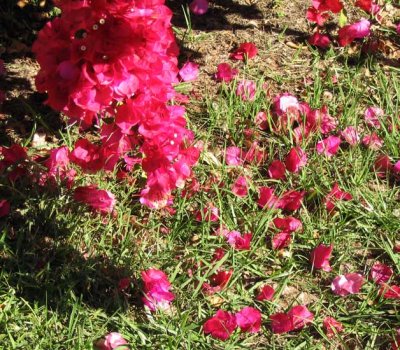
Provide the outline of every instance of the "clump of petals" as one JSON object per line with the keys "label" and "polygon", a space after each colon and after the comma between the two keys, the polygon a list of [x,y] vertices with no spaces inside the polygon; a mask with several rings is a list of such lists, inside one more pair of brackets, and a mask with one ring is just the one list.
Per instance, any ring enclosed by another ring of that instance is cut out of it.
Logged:
{"label": "clump of petals", "polygon": [[269,187],[261,187],[260,189],[259,198],[257,202],[258,205],[263,208],[265,207],[270,209],[274,207],[276,204],[278,200],[274,193],[274,189]]}
{"label": "clump of petals", "polygon": [[381,289],[380,287],[379,293],[383,298],[388,299],[400,299],[400,286],[394,285],[392,285],[382,284]]}
{"label": "clump of petals", "polygon": [[202,286],[203,291],[207,294],[213,294],[219,292],[225,288],[225,287],[228,283],[233,273],[233,270],[226,271],[222,270],[221,270],[210,276],[209,281],[211,283],[204,282]]}
{"label": "clump of petals", "polygon": [[328,35],[322,34],[321,33],[317,31],[312,36],[308,38],[308,42],[310,45],[318,47],[324,49],[328,48],[331,44],[331,41]]}
{"label": "clump of petals", "polygon": [[228,243],[234,248],[238,250],[249,250],[250,248],[251,241],[252,237],[252,233],[247,233],[243,234],[243,236],[237,231],[232,231],[228,234],[227,239]]}
{"label": "clump of petals", "polygon": [[110,191],[98,189],[96,185],[91,185],[87,186],[77,187],[74,192],[74,199],[79,202],[81,202],[85,204],[96,211],[103,213],[111,213],[113,210],[116,203],[115,197]]}
{"label": "clump of petals", "polygon": [[333,337],[338,333],[342,332],[344,327],[343,328],[343,324],[332,317],[327,316],[323,321],[323,327],[328,338],[332,338]]}
{"label": "clump of petals", "polygon": [[331,288],[334,293],[341,296],[345,296],[351,294],[355,294],[359,292],[361,288],[365,281],[363,275],[356,273],[349,273],[344,275],[340,275],[334,278],[331,285]]}
{"label": "clump of petals", "polygon": [[326,196],[325,201],[325,206],[328,212],[332,212],[335,208],[335,204],[336,202],[341,200],[345,201],[349,201],[353,199],[352,195],[349,193],[341,190],[338,185],[337,183],[334,183],[333,187],[329,194]]}
{"label": "clump of petals", "polygon": [[238,70],[233,68],[227,63],[220,63],[217,68],[217,72],[215,75],[215,79],[218,81],[223,81],[228,83],[228,82],[232,81],[237,74],[238,74]]}
{"label": "clump of petals", "polygon": [[351,126],[349,126],[340,132],[341,138],[342,136],[344,140],[352,146],[353,146],[359,143],[360,139],[360,137],[355,127]]}
{"label": "clump of petals", "polygon": [[270,316],[272,332],[277,334],[286,333],[294,330],[298,330],[304,328],[304,326],[312,322],[314,318],[314,314],[309,311],[306,306],[301,305],[293,307],[288,313],[277,313]]}
{"label": "clump of petals", "polygon": [[253,81],[244,79],[239,82],[236,91],[236,95],[240,97],[243,101],[252,101],[255,99],[256,89],[256,83]]}
{"label": "clump of petals", "polygon": [[343,47],[348,45],[356,39],[361,39],[366,37],[370,35],[370,30],[371,24],[367,19],[362,19],[362,20],[353,24],[344,26],[339,30],[338,35],[338,39],[339,45]]}
{"label": "clump of petals", "polygon": [[155,269],[149,269],[141,273],[143,282],[143,290],[144,296],[142,299],[144,304],[152,311],[159,309],[164,310],[168,310],[170,307],[170,303],[175,299],[175,295],[171,292],[170,293],[171,285],[167,276],[163,271]]}
{"label": "clump of petals", "polygon": [[203,330],[205,334],[210,334],[214,338],[222,340],[227,340],[237,327],[236,316],[226,311],[220,309],[214,316],[205,322],[203,326]]}
{"label": "clump of petals", "polygon": [[382,284],[388,282],[392,275],[393,275],[393,271],[390,267],[385,264],[379,262],[375,262],[372,267],[371,270],[370,275],[373,281],[378,284]]}
{"label": "clump of petals", "polygon": [[258,50],[254,43],[248,42],[244,43],[242,43],[230,56],[230,58],[237,60],[243,60],[250,59],[256,56],[258,52]]}
{"label": "clump of petals", "polygon": [[365,110],[364,115],[365,121],[368,126],[375,127],[376,129],[380,129],[381,125],[381,123],[380,118],[384,116],[384,112],[381,108],[374,106],[370,107],[369,107]]}
{"label": "clump of petals", "polygon": [[95,346],[100,350],[111,350],[115,349],[124,350],[128,350],[128,347],[124,347],[123,345],[127,345],[128,343],[122,336],[120,333],[116,332],[111,332],[105,336],[105,338],[96,343]]}
{"label": "clump of petals", "polygon": [[362,142],[364,146],[372,150],[379,150],[383,145],[383,140],[374,132],[372,132],[372,133],[363,137]]}
{"label": "clump of petals", "polygon": [[242,332],[256,333],[260,331],[261,325],[261,312],[258,310],[252,307],[245,307],[240,311],[235,314],[237,324],[240,328]]}
{"label": "clump of petals", "polygon": [[274,160],[270,165],[268,169],[268,174],[270,178],[278,180],[283,179],[286,177],[285,172],[286,169],[284,163],[279,160]]}
{"label": "clump of petals", "polygon": [[316,148],[316,149],[319,154],[323,154],[327,157],[329,158],[335,155],[339,149],[341,141],[340,137],[334,136],[330,136],[325,139],[318,142]]}

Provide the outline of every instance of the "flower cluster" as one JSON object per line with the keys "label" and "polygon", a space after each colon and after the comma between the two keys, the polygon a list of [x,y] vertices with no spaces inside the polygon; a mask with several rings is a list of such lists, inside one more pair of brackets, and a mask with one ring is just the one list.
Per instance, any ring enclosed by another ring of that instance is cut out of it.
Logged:
{"label": "flower cluster", "polygon": [[[178,82],[177,54],[178,50],[170,24],[172,12],[160,1],[139,0],[134,2],[93,0],[85,1],[59,0],[57,3],[63,14],[47,24],[32,47],[41,68],[35,82],[39,91],[48,93],[47,104],[67,115],[72,122],[78,122],[84,129],[96,122],[100,127],[100,138],[95,145],[84,138],[78,140],[71,154],[71,160],[85,171],[93,173],[102,169],[112,171],[117,168],[121,177],[134,168],[135,164],[141,165],[146,174],[147,183],[141,194],[141,202],[152,208],[160,208],[170,203],[173,189],[183,186],[199,156],[199,150],[192,146],[193,135],[186,127],[183,107],[169,105],[169,101],[177,96],[172,85]],[[193,73],[182,70],[181,77],[190,79]]]}

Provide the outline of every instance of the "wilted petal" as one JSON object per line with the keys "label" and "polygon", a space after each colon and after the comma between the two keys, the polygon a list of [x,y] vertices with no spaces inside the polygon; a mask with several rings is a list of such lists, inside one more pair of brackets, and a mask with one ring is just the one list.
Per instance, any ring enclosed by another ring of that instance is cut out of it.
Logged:
{"label": "wilted petal", "polygon": [[237,324],[241,329],[242,332],[256,333],[260,331],[261,325],[261,312],[258,310],[252,307],[245,307],[235,315]]}
{"label": "wilted petal", "polygon": [[328,272],[332,270],[330,264],[329,260],[333,249],[333,245],[327,246],[326,246],[322,244],[318,246],[311,252],[311,263],[313,268],[317,269],[321,269]]}
{"label": "wilted petal", "polygon": [[351,294],[355,294],[359,292],[361,288],[364,283],[364,277],[357,273],[348,273],[350,274],[341,275],[337,276],[332,282],[331,287],[334,293],[341,296],[345,296]]}

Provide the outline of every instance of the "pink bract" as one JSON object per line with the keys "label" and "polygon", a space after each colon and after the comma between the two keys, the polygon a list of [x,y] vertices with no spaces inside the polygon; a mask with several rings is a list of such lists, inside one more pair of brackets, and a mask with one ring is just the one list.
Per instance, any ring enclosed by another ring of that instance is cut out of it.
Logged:
{"label": "pink bract", "polygon": [[242,198],[247,196],[248,192],[248,187],[246,178],[244,176],[240,176],[234,183],[231,188],[233,193],[237,196]]}
{"label": "pink bract", "polygon": [[355,127],[351,126],[349,126],[340,132],[341,137],[343,137],[345,141],[351,145],[352,146],[354,146],[359,143],[360,139],[360,137]]}
{"label": "pink bract", "polygon": [[250,59],[256,56],[258,52],[258,50],[254,43],[248,42],[244,43],[242,43],[230,56],[230,58],[237,60],[243,60]]}
{"label": "pink bract", "polygon": [[321,244],[320,245],[313,249],[311,253],[310,260],[313,268],[317,269],[321,269],[328,272],[332,270],[329,260],[331,258],[331,254],[333,249],[333,245],[328,246]]}
{"label": "pink bract", "polygon": [[343,9],[343,5],[341,1],[339,0],[312,0],[312,4],[314,8],[322,12],[327,11],[329,11],[333,13],[338,13]]}
{"label": "pink bract", "polygon": [[261,312],[258,310],[252,307],[245,307],[240,311],[235,314],[237,324],[240,328],[242,332],[256,333],[260,331],[261,325]]}
{"label": "pink bract", "polygon": [[382,284],[388,282],[392,276],[393,275],[393,271],[390,267],[385,264],[379,262],[375,262],[372,267],[370,273],[370,275],[373,281],[378,284]]}
{"label": "pink bract", "polygon": [[323,320],[323,326],[325,330],[325,332],[328,338],[332,338],[333,337],[338,333],[342,332],[344,327],[343,327],[342,323],[333,318],[328,316]]}
{"label": "pink bract", "polygon": [[272,300],[275,292],[274,288],[273,288],[270,286],[266,285],[262,287],[259,293],[256,298],[256,300],[261,301],[268,300],[268,301]]}
{"label": "pink bract", "polygon": [[197,79],[199,74],[199,65],[193,62],[186,62],[181,69],[180,68],[179,74],[183,81],[188,82],[193,81]]}
{"label": "pink bract", "polygon": [[361,39],[366,37],[370,35],[370,30],[371,24],[367,19],[362,19],[362,20],[353,24],[344,26],[339,30],[338,35],[338,41],[341,46],[346,46],[353,42],[356,39]]}
{"label": "pink bract", "polygon": [[385,113],[384,112],[381,108],[373,106],[374,107],[369,107],[365,110],[364,115],[365,120],[367,125],[373,127],[377,129],[380,129],[381,125],[381,117],[383,117]]}
{"label": "pink bract", "polygon": [[205,14],[208,10],[209,6],[209,4],[208,0],[194,0],[189,4],[189,8],[192,13],[196,15],[201,15]]}
{"label": "pink bract", "polygon": [[335,155],[339,149],[341,142],[341,141],[340,137],[334,136],[330,136],[325,139],[318,142],[316,148],[316,149],[319,154],[323,154],[327,157],[329,158]]}
{"label": "pink bract", "polygon": [[379,150],[383,145],[383,140],[374,132],[372,132],[372,133],[363,137],[362,140],[363,145],[372,150]]}
{"label": "pink bract", "polygon": [[124,347],[123,345],[128,345],[128,343],[119,332],[112,332],[108,334],[107,334],[104,339],[96,343],[96,347],[100,350],[112,350],[117,348],[120,350],[128,350],[128,347]]}
{"label": "pink bract", "polygon": [[74,199],[79,202],[81,202],[85,204],[96,211],[103,213],[111,213],[113,210],[116,203],[115,196],[109,191],[98,189],[96,185],[91,185],[87,186],[77,187],[74,192]]}
{"label": "pink bract", "polygon": [[287,178],[286,177],[285,172],[286,171],[285,164],[279,160],[274,160],[270,165],[268,169],[268,174],[270,178],[278,180]]}
{"label": "pink bract", "polygon": [[306,325],[312,322],[314,318],[314,314],[309,311],[306,306],[301,305],[295,306],[287,313],[280,313],[274,314],[270,316],[272,332],[280,334],[295,330],[302,329]]}
{"label": "pink bract", "polygon": [[210,334],[214,338],[222,340],[227,340],[237,327],[236,316],[224,310],[218,310],[216,314],[211,318],[205,322],[203,326],[203,330],[205,334]]}
{"label": "pink bract", "polygon": [[291,172],[295,173],[299,172],[299,170],[307,164],[308,159],[306,154],[300,147],[296,147],[291,149],[285,160],[286,169]]}
{"label": "pink bract", "polygon": [[332,281],[331,288],[334,293],[341,296],[346,296],[350,294],[355,294],[359,292],[361,288],[365,281],[364,277],[357,273],[350,273],[338,276]]}
{"label": "pink bract", "polygon": [[227,236],[227,240],[230,245],[234,248],[238,250],[249,250],[250,248],[251,241],[252,237],[252,233],[246,233],[242,235],[237,231],[231,231]]}
{"label": "pink bract", "polygon": [[322,34],[321,33],[317,31],[309,38],[308,37],[308,42],[310,45],[325,49],[329,47],[331,45],[331,41],[329,37],[329,36]]}
{"label": "pink bract", "polygon": [[238,70],[231,67],[230,64],[226,63],[220,63],[217,68],[217,72],[215,75],[215,79],[219,81],[229,82],[234,79],[234,77],[238,74]]}
{"label": "pink bract", "polygon": [[142,299],[144,305],[148,307],[152,311],[156,311],[157,309],[166,310],[170,308],[170,303],[175,299],[175,295],[171,292],[170,293],[171,285],[167,276],[163,271],[155,269],[150,269],[142,272],[141,274],[143,282],[143,293],[144,295]]}
{"label": "pink bract", "polygon": [[240,97],[243,101],[252,101],[255,99],[256,89],[256,84],[254,81],[250,80],[240,80],[238,84],[236,91],[236,95]]}

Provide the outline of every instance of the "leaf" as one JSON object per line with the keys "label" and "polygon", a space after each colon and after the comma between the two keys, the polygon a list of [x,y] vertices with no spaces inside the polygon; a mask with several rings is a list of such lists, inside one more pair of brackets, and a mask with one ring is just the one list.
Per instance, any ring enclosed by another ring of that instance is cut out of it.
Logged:
{"label": "leaf", "polygon": [[348,21],[347,22],[347,17],[344,12],[343,9],[340,13],[338,23],[339,23],[339,27],[342,27],[346,25]]}

